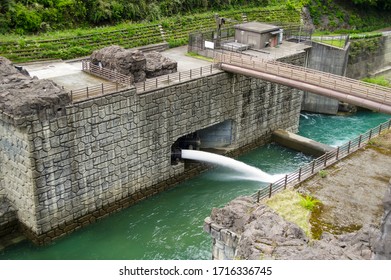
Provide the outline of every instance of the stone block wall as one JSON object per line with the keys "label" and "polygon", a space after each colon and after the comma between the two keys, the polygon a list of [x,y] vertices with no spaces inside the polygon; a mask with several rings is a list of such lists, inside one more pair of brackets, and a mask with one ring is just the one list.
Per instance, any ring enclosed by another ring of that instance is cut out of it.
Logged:
{"label": "stone block wall", "polygon": [[241,236],[234,232],[215,223],[209,217],[205,219],[204,228],[205,232],[211,235],[213,243],[212,246],[212,260],[231,260],[235,259],[236,250]]}
{"label": "stone block wall", "polygon": [[49,113],[18,120],[2,117],[0,124],[0,154],[2,185],[6,198],[17,211],[17,216],[29,238],[38,243],[44,243],[77,229],[111,213],[170,187],[185,171],[184,164],[171,165],[171,147],[178,138],[201,129],[229,120],[233,123],[233,147],[243,148],[255,142],[270,139],[272,131],[279,128],[293,131],[297,131],[302,94],[297,90],[242,76],[222,72],[190,81],[171,85],[164,88],[140,94],[133,89],[98,97],[55,110]]}
{"label": "stone block wall", "polygon": [[34,175],[30,155],[31,153],[30,140],[28,132],[30,128],[18,125],[18,120],[12,119],[9,115],[2,113],[0,116],[1,119],[0,124],[0,175],[0,190],[2,194],[1,204],[6,204],[11,203],[14,209],[18,209],[18,218],[29,227],[35,230],[37,229],[36,218],[34,210],[36,206],[35,191],[32,179]]}

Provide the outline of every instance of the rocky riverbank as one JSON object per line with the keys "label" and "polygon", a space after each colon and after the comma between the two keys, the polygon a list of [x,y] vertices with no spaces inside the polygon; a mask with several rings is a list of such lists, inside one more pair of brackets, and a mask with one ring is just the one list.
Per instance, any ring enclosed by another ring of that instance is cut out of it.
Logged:
{"label": "rocky riverbank", "polygon": [[302,194],[309,194],[321,202],[308,218],[312,233],[310,237],[297,225],[284,219],[280,214],[266,205],[266,201],[256,204],[250,197],[241,197],[234,200],[222,209],[213,209],[210,217],[207,221],[205,228],[214,238],[214,248],[213,257],[219,259],[225,258],[248,259],[391,259],[391,173],[391,132],[371,141],[371,144],[334,165],[328,169],[326,176],[316,176],[301,184],[296,191]]}

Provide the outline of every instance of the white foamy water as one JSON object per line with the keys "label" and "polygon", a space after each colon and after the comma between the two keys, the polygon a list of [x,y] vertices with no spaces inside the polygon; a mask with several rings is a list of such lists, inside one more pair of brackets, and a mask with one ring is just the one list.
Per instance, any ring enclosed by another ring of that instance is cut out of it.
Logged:
{"label": "white foamy water", "polygon": [[194,150],[185,150],[185,149],[181,151],[182,158],[196,160],[210,163],[226,167],[241,173],[241,176],[233,176],[230,178],[235,178],[245,180],[257,181],[262,182],[272,183],[284,176],[280,174],[276,175],[272,175],[265,172],[257,168],[231,158],[224,156],[212,153],[202,151]]}

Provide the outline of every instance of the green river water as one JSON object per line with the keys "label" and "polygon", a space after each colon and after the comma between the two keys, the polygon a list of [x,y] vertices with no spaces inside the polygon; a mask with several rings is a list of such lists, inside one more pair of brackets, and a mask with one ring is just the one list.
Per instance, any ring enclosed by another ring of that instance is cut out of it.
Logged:
{"label": "green river water", "polygon": [[[211,258],[211,239],[209,235],[203,232],[203,220],[210,214],[212,207],[221,207],[237,196],[254,194],[262,185],[258,182],[231,179],[232,171],[216,168],[187,181],[168,191],[155,196],[136,205],[112,215],[59,240],[48,246],[37,247],[26,241],[0,252],[0,259],[31,259],[46,260],[59,259],[63,260],[74,259],[104,260],[139,259],[168,259],[199,260]],[[378,114],[364,111],[352,116],[330,116],[315,114],[301,114],[299,134],[330,145],[336,146],[346,142],[373,127],[389,119],[388,115]],[[274,144],[268,144],[240,157],[239,160],[273,174],[287,173],[295,170],[303,163],[311,161],[312,158]]]}

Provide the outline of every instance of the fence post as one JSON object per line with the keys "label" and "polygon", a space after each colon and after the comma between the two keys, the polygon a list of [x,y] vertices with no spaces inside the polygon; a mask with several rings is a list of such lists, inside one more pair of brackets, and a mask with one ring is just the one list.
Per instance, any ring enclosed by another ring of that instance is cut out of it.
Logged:
{"label": "fence post", "polygon": [[337,147],[336,160],[338,160],[339,156],[339,152],[340,148],[339,146]]}
{"label": "fence post", "polygon": [[300,182],[301,181],[301,177],[302,169],[301,167],[299,168],[298,181]]}
{"label": "fence post", "polygon": [[257,203],[259,203],[260,199],[260,190],[258,190],[257,195]]}
{"label": "fence post", "polygon": [[286,189],[287,185],[288,174],[286,174],[285,177],[284,185],[284,189]]}
{"label": "fence post", "polygon": [[326,154],[323,156],[325,156],[324,161],[324,167],[328,166],[327,165],[327,163],[328,153],[324,153]]}
{"label": "fence post", "polygon": [[349,141],[348,144],[348,152],[347,150],[348,154],[350,153],[351,141]]}
{"label": "fence post", "polygon": [[362,135],[360,134],[359,139],[358,146],[360,149],[362,139]]}
{"label": "fence post", "polygon": [[169,75],[167,75],[167,82],[169,86]]}
{"label": "fence post", "polygon": [[157,78],[155,79],[156,83],[156,88],[158,88],[158,79]]}
{"label": "fence post", "polygon": [[212,73],[213,68],[212,67],[212,63],[210,66],[210,73]]}
{"label": "fence post", "polygon": [[192,79],[192,69],[190,69],[190,79]]}
{"label": "fence post", "polygon": [[104,84],[102,82],[102,96],[104,93]]}
{"label": "fence post", "polygon": [[87,86],[86,88],[87,98],[89,98],[89,90]]}
{"label": "fence post", "polygon": [[116,81],[116,90],[118,93],[118,81]]}
{"label": "fence post", "polygon": [[382,124],[380,124],[379,129],[378,135],[380,135],[382,130]]}
{"label": "fence post", "polygon": [[143,85],[143,90],[146,91],[146,82],[144,80]]}
{"label": "fence post", "polygon": [[391,118],[388,123],[388,129],[390,129],[391,127]]}
{"label": "fence post", "polygon": [[200,76],[202,76],[202,72],[203,68],[201,66],[200,68]]}
{"label": "fence post", "polygon": [[272,193],[272,184],[273,186],[272,182],[269,186],[269,199],[271,197]]}
{"label": "fence post", "polygon": [[370,140],[372,136],[372,128],[369,133],[369,139],[367,140]]}
{"label": "fence post", "polygon": [[71,89],[70,93],[71,95],[71,99],[73,103],[73,91]]}
{"label": "fence post", "polygon": [[312,167],[311,174],[314,174],[315,166],[315,160],[313,160],[312,163]]}
{"label": "fence post", "polygon": [[181,82],[181,72],[179,72],[179,82]]}

